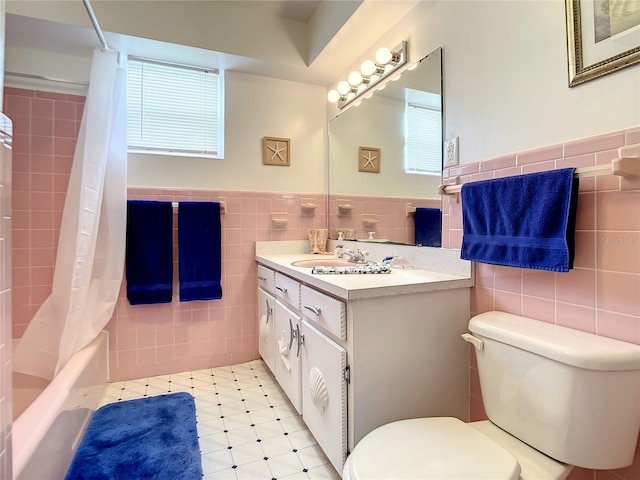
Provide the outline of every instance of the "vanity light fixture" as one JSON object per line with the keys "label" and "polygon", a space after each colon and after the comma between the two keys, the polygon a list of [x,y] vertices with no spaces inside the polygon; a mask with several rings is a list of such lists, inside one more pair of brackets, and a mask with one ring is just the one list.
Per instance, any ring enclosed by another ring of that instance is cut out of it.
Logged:
{"label": "vanity light fixture", "polygon": [[[406,64],[408,50],[407,41],[403,41],[392,50],[385,47],[378,49],[375,55],[375,62],[371,60],[367,60],[362,63],[360,72],[356,71],[351,72],[348,76],[347,81],[343,80],[339,82],[336,87],[328,92],[327,98],[330,103],[338,103],[338,108],[343,108],[354,100],[380,83],[382,79],[386,77]],[[399,73],[394,80],[400,77]],[[369,98],[370,94],[365,97]]]}

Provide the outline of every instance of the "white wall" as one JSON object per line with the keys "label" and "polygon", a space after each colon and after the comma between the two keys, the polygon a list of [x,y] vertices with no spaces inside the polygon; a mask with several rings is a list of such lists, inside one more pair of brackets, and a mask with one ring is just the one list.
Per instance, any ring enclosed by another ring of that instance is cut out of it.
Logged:
{"label": "white wall", "polygon": [[[129,185],[144,186],[205,188],[231,190],[243,190],[326,193],[326,155],[325,88],[235,72],[226,72],[225,152],[222,160],[211,159],[142,155],[129,155]],[[265,136],[290,138],[291,165],[287,167],[275,166],[263,166],[262,161],[262,138]]]}
{"label": "white wall", "polygon": [[[128,168],[128,184],[132,186],[177,187],[182,188],[317,193],[327,192],[326,165],[326,153],[325,88],[317,86],[230,71],[225,72],[225,116],[224,159],[213,159],[130,154]],[[9,47],[7,51],[7,70],[78,82],[88,82],[91,65],[90,58],[52,53],[34,49]],[[291,167],[263,166],[262,161],[262,138],[265,136],[290,138]],[[48,87],[67,92],[67,85],[50,83]],[[33,82],[27,82],[23,88],[33,88]],[[84,94],[85,88],[81,88],[75,93]]]}
{"label": "white wall", "polygon": [[[566,34],[564,0],[504,1],[444,1],[420,3],[401,21],[381,37],[380,41],[337,78],[342,79],[366,58],[372,58],[376,48],[396,45],[400,40],[409,39],[410,61],[421,57],[438,46],[443,46],[443,59],[445,108],[445,138],[460,137],[459,149],[461,164],[625,128],[640,125],[640,64],[572,88],[568,88]],[[336,113],[330,106],[329,117]]]}

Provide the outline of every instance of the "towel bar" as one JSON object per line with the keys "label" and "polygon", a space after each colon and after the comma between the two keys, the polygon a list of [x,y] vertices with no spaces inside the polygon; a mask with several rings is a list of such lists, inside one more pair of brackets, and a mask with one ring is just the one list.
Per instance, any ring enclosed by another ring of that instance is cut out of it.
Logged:
{"label": "towel bar", "polygon": [[[225,202],[224,200],[220,199],[216,200],[212,200],[215,202],[220,203],[220,213],[222,214],[226,213]],[[177,209],[179,204],[179,202],[172,202],[172,207],[175,209]]]}
{"label": "towel bar", "polygon": [[[610,164],[606,164],[586,167],[580,167],[575,169],[574,176],[578,178],[598,176],[601,175],[616,175],[620,177],[620,191],[627,191],[640,190],[640,157],[623,157],[613,159]],[[440,185],[439,190],[439,195],[454,195],[460,193],[462,185],[458,184],[452,185]],[[459,177],[457,177],[456,181],[459,181]]]}

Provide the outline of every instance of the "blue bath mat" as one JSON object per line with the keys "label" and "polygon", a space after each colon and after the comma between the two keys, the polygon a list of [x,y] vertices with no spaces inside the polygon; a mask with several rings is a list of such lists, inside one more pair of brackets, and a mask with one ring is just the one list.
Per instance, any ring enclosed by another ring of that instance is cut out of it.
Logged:
{"label": "blue bath mat", "polygon": [[66,480],[127,480],[142,479],[165,480],[200,480],[202,476],[201,458],[196,428],[194,399],[189,393],[176,393],[109,404],[97,409],[91,420],[66,476]]}

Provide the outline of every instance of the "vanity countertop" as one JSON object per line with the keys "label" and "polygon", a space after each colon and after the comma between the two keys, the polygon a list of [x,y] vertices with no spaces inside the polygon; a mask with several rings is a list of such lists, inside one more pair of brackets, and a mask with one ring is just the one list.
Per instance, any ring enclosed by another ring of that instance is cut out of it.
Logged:
{"label": "vanity countertop", "polygon": [[[296,279],[302,283],[308,285],[344,300],[358,300],[376,297],[426,292],[447,289],[471,287],[474,283],[471,273],[467,276],[455,275],[420,269],[395,269],[389,274],[311,274],[312,268],[292,266],[292,262],[309,259],[320,260],[323,256],[306,253],[279,253],[275,254],[258,252],[255,257],[257,262]],[[334,258],[332,255],[326,258]]]}

